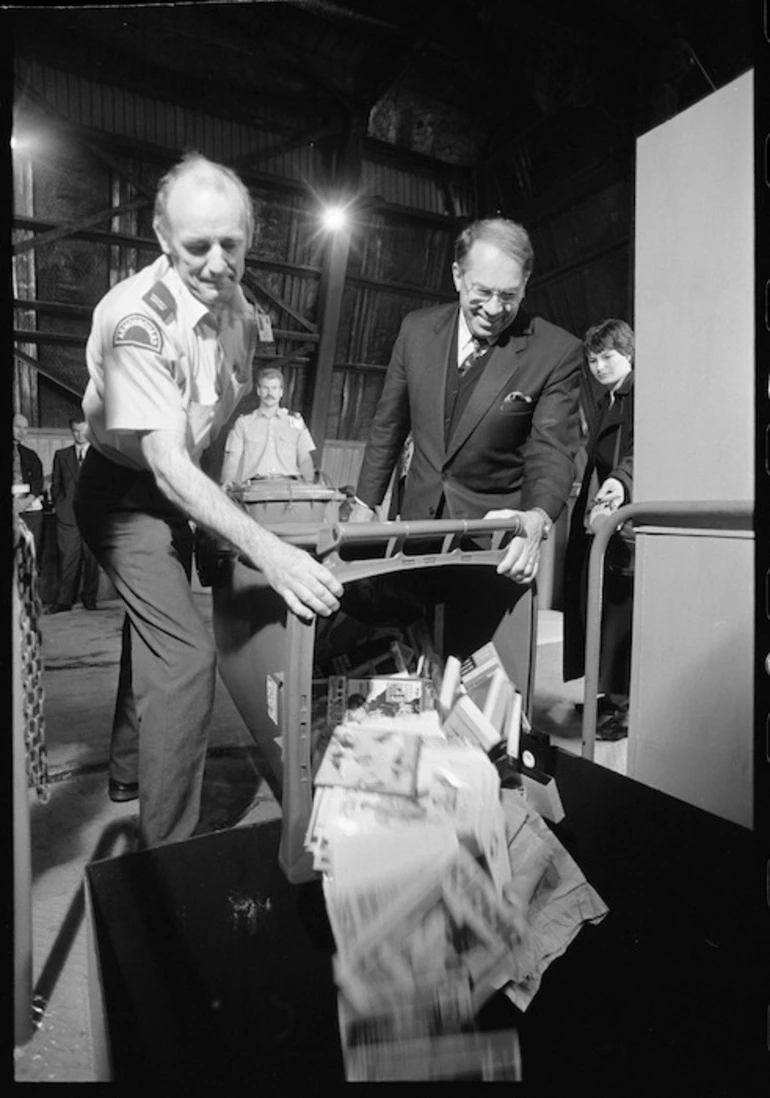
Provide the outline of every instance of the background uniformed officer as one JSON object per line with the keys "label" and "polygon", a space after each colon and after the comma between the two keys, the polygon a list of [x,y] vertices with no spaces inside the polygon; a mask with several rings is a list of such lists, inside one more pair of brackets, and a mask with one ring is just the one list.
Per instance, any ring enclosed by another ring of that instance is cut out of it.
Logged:
{"label": "background uniformed officer", "polygon": [[197,826],[208,733],[215,688],[215,651],[210,633],[196,608],[189,586],[193,537],[189,520],[227,541],[257,566],[293,612],[305,620],[337,610],[342,584],[307,552],[280,540],[243,511],[197,466],[200,455],[252,386],[252,360],[257,338],[256,314],[240,287],[255,222],[249,193],[234,171],[191,153],[161,180],[155,202],[154,229],[164,253],[157,261],[115,286],[96,306],[86,353],[90,378],[83,402],[91,445],[83,465],[74,509],[84,538],[126,605],[118,694],[111,742],[110,796],[117,801],[139,797],[142,843],[152,845],[186,839]]}
{"label": "background uniformed officer", "polygon": [[313,456],[315,445],[302,417],[280,406],[284,390],[283,375],[278,367],[264,366],[257,371],[256,391],[259,398],[259,406],[252,412],[238,418],[228,435],[220,479],[223,484],[240,483],[255,477],[295,477],[311,483],[316,475]]}

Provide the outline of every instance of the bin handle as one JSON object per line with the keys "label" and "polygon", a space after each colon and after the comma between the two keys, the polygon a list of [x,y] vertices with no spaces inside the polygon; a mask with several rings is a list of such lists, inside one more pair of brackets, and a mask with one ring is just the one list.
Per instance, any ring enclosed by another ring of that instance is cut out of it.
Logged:
{"label": "bin handle", "polygon": [[471,535],[492,535],[492,549],[499,549],[505,535],[518,536],[525,530],[519,512],[508,518],[463,520],[455,519],[333,524],[319,528],[316,543],[316,553],[320,558],[338,550],[344,544],[361,544],[384,541],[388,542],[386,556],[392,556],[401,550],[407,541],[414,538],[443,538],[441,552],[445,553],[458,546],[463,537]]}

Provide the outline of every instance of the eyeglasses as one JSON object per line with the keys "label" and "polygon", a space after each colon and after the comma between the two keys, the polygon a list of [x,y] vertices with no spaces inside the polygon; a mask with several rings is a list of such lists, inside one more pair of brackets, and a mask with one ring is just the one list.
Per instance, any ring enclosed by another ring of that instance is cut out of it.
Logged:
{"label": "eyeglasses", "polygon": [[504,291],[492,290],[485,287],[467,283],[463,278],[471,302],[486,304],[496,297],[502,309],[508,311],[516,307],[523,297],[523,290],[515,291]]}

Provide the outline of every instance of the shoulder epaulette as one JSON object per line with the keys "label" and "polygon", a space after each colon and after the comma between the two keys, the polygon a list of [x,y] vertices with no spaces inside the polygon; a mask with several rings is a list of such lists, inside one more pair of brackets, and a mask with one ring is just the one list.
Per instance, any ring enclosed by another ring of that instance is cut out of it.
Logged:
{"label": "shoulder epaulette", "polygon": [[177,304],[174,296],[162,280],[158,280],[141,299],[158,314],[163,322],[167,322],[176,314]]}

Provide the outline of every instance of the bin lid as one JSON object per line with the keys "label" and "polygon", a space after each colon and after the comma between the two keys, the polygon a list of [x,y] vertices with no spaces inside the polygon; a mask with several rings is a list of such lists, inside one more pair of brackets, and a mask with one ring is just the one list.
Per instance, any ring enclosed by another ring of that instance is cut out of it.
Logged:
{"label": "bin lid", "polygon": [[345,495],[329,485],[306,482],[288,477],[276,477],[274,478],[260,478],[235,486],[231,490],[231,494],[244,503],[274,501],[341,501],[345,499]]}

